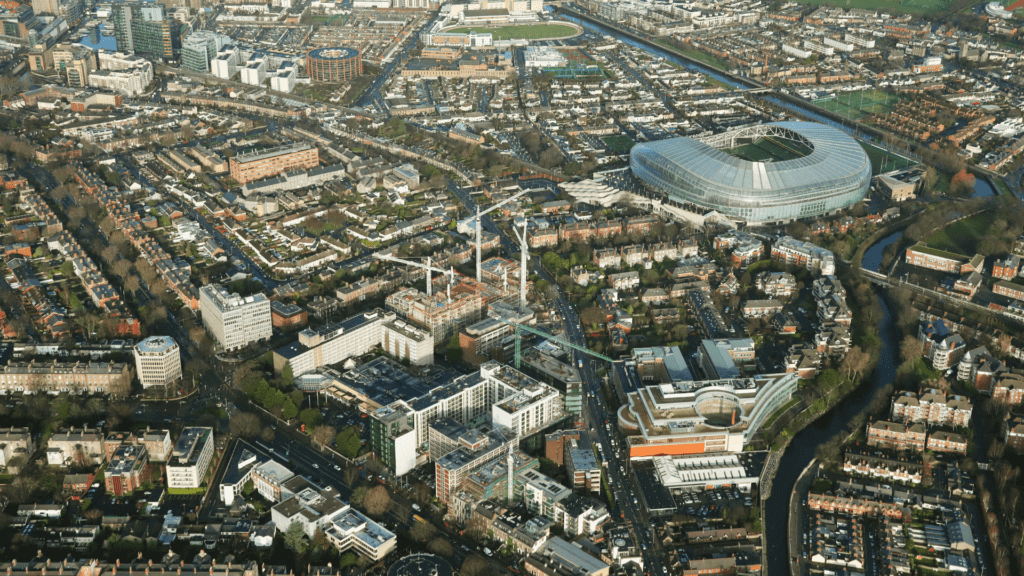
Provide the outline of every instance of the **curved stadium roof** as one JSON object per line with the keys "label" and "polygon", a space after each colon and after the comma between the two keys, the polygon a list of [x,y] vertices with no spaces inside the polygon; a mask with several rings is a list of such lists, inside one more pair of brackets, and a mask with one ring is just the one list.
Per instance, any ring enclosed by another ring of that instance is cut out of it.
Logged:
{"label": "curved stadium roof", "polygon": [[[779,122],[735,130],[701,139],[683,137],[635,145],[631,151],[631,168],[638,178],[680,202],[690,203],[747,221],[773,221],[815,216],[845,207],[863,198],[870,182],[871,163],[863,148],[852,138],[838,129],[812,122]],[[798,158],[773,162],[756,162],[734,156],[718,148],[732,148],[745,141],[755,141],[766,136],[800,143],[812,149],[809,154]]]}

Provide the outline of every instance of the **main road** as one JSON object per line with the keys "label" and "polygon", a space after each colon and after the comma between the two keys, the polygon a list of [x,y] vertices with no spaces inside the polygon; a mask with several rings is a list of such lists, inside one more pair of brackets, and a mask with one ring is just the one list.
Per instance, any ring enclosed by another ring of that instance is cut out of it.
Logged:
{"label": "main road", "polygon": [[[606,479],[608,487],[613,490],[614,503],[609,506],[614,515],[616,507],[621,514],[620,518],[632,524],[643,555],[646,572],[652,575],[667,575],[667,569],[658,553],[658,545],[651,532],[651,524],[639,504],[640,499],[628,473],[629,458],[625,451],[625,443],[610,423],[611,419],[606,417],[612,410],[607,404],[597,372],[600,361],[580,352],[575,352],[573,362],[582,361],[580,372],[586,398],[583,414],[585,420],[593,434],[591,439],[603,446]],[[554,305],[562,316],[566,331],[565,338],[573,344],[583,347],[587,346],[585,335],[578,314],[562,288],[558,286],[551,274],[541,265],[540,258],[531,258],[530,263],[531,271],[557,287],[558,295]],[[502,247],[510,254],[521,247],[493,222],[489,214],[481,218],[483,229],[498,235]],[[468,191],[449,179],[448,188],[472,215],[478,206]],[[611,373],[611,366],[606,366],[607,371]]]}

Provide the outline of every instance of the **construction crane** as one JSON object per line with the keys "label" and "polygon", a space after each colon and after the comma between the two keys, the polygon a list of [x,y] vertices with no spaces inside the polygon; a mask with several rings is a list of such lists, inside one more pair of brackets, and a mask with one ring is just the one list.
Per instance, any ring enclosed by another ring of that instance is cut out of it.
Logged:
{"label": "construction crane", "polygon": [[611,358],[591,350],[583,346],[577,345],[564,339],[557,337],[536,328],[503,318],[499,318],[500,321],[513,327],[515,331],[515,367],[519,370],[521,363],[521,331],[529,332],[558,343],[578,351],[610,363],[615,362]]}
{"label": "construction crane", "polygon": [[527,239],[527,223],[524,220],[522,236],[513,226],[512,230],[521,243],[520,284],[520,296],[519,309],[521,313],[527,309],[527,293],[526,288],[528,275],[527,266],[529,258]]}
{"label": "construction crane", "polygon": [[467,220],[471,222],[475,219],[477,223],[476,232],[476,279],[478,283],[481,282],[481,273],[482,251],[481,241],[482,233],[482,222],[481,217],[514,200],[519,198],[528,192],[528,190],[524,190],[492,206],[481,212],[477,205],[475,217],[471,217]]}
{"label": "construction crane", "polygon": [[426,264],[409,260],[399,258],[387,253],[378,253],[373,256],[381,260],[385,260],[408,265],[424,269],[426,274],[426,294],[429,298],[432,294],[432,285],[431,272],[437,272],[448,277],[449,298],[450,300],[450,288],[454,281],[454,268],[447,270],[433,267],[431,264],[431,259],[428,255]]}

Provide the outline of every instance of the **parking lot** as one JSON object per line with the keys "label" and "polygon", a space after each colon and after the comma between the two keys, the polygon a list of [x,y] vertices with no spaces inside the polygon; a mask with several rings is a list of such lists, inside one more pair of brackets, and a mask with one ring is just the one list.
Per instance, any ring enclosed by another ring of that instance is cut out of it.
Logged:
{"label": "parking lot", "polygon": [[700,518],[722,517],[722,511],[732,508],[750,508],[754,503],[751,495],[734,488],[718,488],[711,490],[707,490],[675,495],[676,502],[681,512],[688,515]]}

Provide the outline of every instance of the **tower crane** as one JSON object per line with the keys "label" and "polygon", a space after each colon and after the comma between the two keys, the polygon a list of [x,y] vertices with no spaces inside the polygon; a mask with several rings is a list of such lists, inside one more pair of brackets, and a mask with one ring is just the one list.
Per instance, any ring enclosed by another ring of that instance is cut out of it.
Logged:
{"label": "tower crane", "polygon": [[426,264],[419,262],[399,258],[387,253],[378,253],[373,256],[381,260],[385,260],[408,265],[424,269],[426,274],[426,293],[429,298],[432,294],[432,289],[431,272],[437,272],[448,277],[448,286],[449,290],[454,281],[454,268],[447,270],[431,266],[431,259],[428,255]]}
{"label": "tower crane", "polygon": [[527,309],[527,295],[526,288],[528,275],[527,270],[527,265],[529,257],[527,239],[527,223],[524,222],[522,236],[513,226],[512,231],[520,242],[521,246],[520,295],[519,309],[521,313]]}
{"label": "tower crane", "polygon": [[471,217],[468,221],[476,220],[477,224],[476,231],[476,279],[478,283],[481,281],[481,272],[482,250],[481,244],[482,230],[482,222],[481,217],[514,200],[519,198],[528,192],[528,190],[524,190],[492,206],[481,212],[477,205],[475,217]]}
{"label": "tower crane", "polygon": [[513,327],[515,331],[515,367],[519,370],[521,363],[521,331],[529,332],[568,347],[579,352],[581,352],[610,363],[615,362],[612,358],[593,351],[584,346],[576,345],[569,341],[552,335],[536,328],[504,318],[499,318],[500,321]]}

